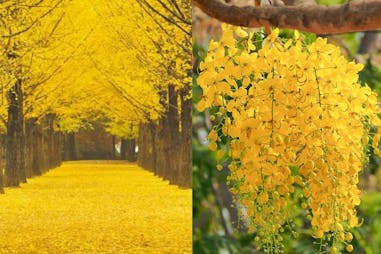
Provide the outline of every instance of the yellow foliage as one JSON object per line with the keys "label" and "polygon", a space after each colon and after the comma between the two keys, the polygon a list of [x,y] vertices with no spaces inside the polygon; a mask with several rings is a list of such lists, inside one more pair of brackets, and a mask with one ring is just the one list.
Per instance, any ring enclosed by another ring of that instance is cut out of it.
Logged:
{"label": "yellow foliage", "polygon": [[116,254],[129,253],[133,254],[158,253],[191,253],[192,229],[191,190],[182,190],[165,182],[133,164],[116,164],[100,162],[96,164],[80,163],[66,163],[62,166],[50,171],[43,176],[29,179],[27,184],[15,189],[8,188],[5,195],[1,195],[0,218],[0,233],[4,235],[0,240],[0,254]]}
{"label": "yellow foliage", "polygon": [[[0,5],[1,22],[0,31],[2,35],[14,35],[0,39],[0,80],[3,85],[3,99],[16,80],[21,80],[24,93],[24,114],[26,119],[33,118],[40,119],[47,114],[55,114],[56,118],[56,129],[67,132],[73,132],[93,121],[105,119],[107,129],[113,136],[134,137],[138,134],[135,130],[139,123],[158,120],[164,111],[164,107],[160,100],[167,100],[160,97],[160,93],[167,90],[170,84],[174,85],[178,90],[191,85],[190,73],[191,67],[191,38],[190,34],[191,8],[190,0],[183,1],[178,0],[168,4],[174,10],[168,10],[155,0],[143,1],[153,7],[154,11],[134,0],[118,1],[83,0],[79,1],[60,0],[33,1],[29,0],[6,1]],[[6,119],[7,102],[3,101],[0,108],[0,116]],[[164,18],[172,15],[171,11],[176,14],[174,20]],[[0,122],[0,131],[4,129],[3,122]]]}

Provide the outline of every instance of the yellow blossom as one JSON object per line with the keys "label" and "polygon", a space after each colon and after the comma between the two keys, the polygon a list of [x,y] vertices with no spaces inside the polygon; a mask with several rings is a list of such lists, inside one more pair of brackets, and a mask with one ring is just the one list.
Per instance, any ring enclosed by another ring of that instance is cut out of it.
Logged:
{"label": "yellow blossom", "polygon": [[[359,173],[363,167],[367,142],[371,137],[374,153],[379,155],[380,130],[381,122],[377,115],[381,112],[377,102],[377,95],[367,86],[362,86],[358,80],[358,73],[363,66],[348,61],[342,56],[339,48],[328,43],[326,39],[320,38],[308,45],[304,45],[298,32],[284,43],[279,37],[279,29],[274,29],[259,48],[249,48],[254,38],[254,33],[242,34],[243,29],[223,25],[224,34],[221,41],[213,42],[214,48],[209,51],[204,64],[204,68],[197,81],[204,92],[204,98],[198,106],[205,109],[216,106],[226,113],[222,117],[222,135],[227,136],[230,157],[234,159],[229,167],[231,174],[228,179],[233,184],[231,190],[242,200],[248,196],[252,196],[252,202],[243,204],[249,216],[249,228],[253,231],[276,238],[279,229],[273,225],[286,223],[290,218],[287,208],[292,201],[290,195],[299,188],[303,194],[302,207],[311,212],[309,215],[316,237],[325,239],[330,235],[335,238],[333,242],[346,241],[350,238],[346,232],[352,227],[359,226],[355,208],[360,204],[360,193],[357,187]],[[262,241],[263,246],[279,245],[279,241]],[[210,98],[221,97],[221,103],[215,104]],[[214,84],[227,83],[222,89],[216,89]],[[334,246],[330,250],[336,253],[338,249]],[[243,35],[236,39],[234,33]],[[294,168],[292,173],[284,169]],[[218,145],[213,143],[212,148],[216,149]],[[371,126],[379,130],[375,133]],[[215,138],[214,129],[211,136]]]}

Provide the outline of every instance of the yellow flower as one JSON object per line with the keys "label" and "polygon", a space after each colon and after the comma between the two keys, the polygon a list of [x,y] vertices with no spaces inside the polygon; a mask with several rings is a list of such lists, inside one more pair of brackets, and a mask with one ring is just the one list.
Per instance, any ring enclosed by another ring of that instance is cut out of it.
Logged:
{"label": "yellow flower", "polygon": [[240,37],[243,38],[247,37],[250,35],[240,27],[237,27],[236,31],[235,29],[235,34]]}
{"label": "yellow flower", "polygon": [[352,241],[353,237],[353,235],[349,232],[345,234],[345,240],[349,242]]}
{"label": "yellow flower", "polygon": [[354,250],[353,245],[349,244],[346,246],[346,251],[351,252]]}
{"label": "yellow flower", "polygon": [[[334,242],[349,240],[346,230],[359,225],[355,209],[360,203],[360,193],[357,186],[359,172],[363,169],[364,157],[369,138],[373,139],[372,144],[375,154],[381,154],[378,148],[381,130],[374,133],[370,126],[381,127],[381,122],[378,115],[381,111],[377,104],[377,95],[366,86],[362,87],[358,80],[358,72],[363,66],[348,61],[342,56],[339,48],[320,38],[309,45],[302,44],[297,31],[284,45],[278,39],[280,29],[274,29],[260,49],[251,48],[253,35],[248,36],[239,29],[225,25],[223,39],[219,42],[224,52],[209,51],[205,61],[205,69],[197,80],[203,91],[205,103],[200,105],[205,109],[217,105],[224,113],[218,126],[228,141],[229,155],[234,161],[229,166],[230,171],[229,182],[233,183],[231,191],[240,197],[253,196],[253,202],[244,204],[250,220],[250,230],[270,236],[274,240],[279,234],[279,228],[273,225],[286,223],[290,218],[286,209],[291,202],[289,195],[299,189],[305,199],[301,204],[304,209],[310,211],[311,223],[318,237],[323,237],[325,232],[333,232]],[[279,242],[272,241],[268,242],[261,238],[262,247],[269,245],[280,247]],[[216,133],[212,131],[211,137],[217,144]],[[228,40],[230,45],[227,54],[226,45]],[[218,145],[213,143],[211,149],[216,149]],[[233,33],[241,36],[234,38]],[[347,211],[340,214],[336,211]]]}
{"label": "yellow flower", "polygon": [[264,192],[260,194],[258,198],[258,201],[262,204],[264,204],[268,202],[268,197],[269,199],[267,192]]}
{"label": "yellow flower", "polygon": [[275,28],[268,37],[271,42],[274,42],[278,37],[279,33],[279,29],[277,28]]}
{"label": "yellow flower", "polygon": [[210,150],[215,151],[217,150],[217,144],[215,142],[211,142],[210,144],[209,142],[209,148]]}
{"label": "yellow flower", "polygon": [[209,137],[210,141],[214,142],[217,141],[218,135],[216,131],[214,130],[213,130],[208,134],[208,139]]}

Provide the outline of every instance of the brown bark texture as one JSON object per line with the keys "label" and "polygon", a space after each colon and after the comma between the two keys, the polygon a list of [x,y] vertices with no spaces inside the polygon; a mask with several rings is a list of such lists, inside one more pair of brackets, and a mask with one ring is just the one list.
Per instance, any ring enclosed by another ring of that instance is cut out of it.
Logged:
{"label": "brown bark texture", "polygon": [[245,6],[241,7],[226,4],[218,0],[193,0],[194,4],[202,10],[206,14],[223,22],[238,26],[255,28],[269,26],[281,28],[294,29],[319,34],[334,34],[374,30],[381,30],[381,1],[377,0],[372,0],[352,1],[341,5],[323,6],[315,5],[311,4],[294,6],[285,5],[277,6],[265,6],[258,8],[251,6]]}
{"label": "brown bark texture", "polygon": [[[4,182],[4,186],[17,186],[22,182],[26,182],[27,178],[40,175],[50,169],[61,165],[61,133],[55,132],[53,128],[55,115],[47,115],[39,122],[34,118],[25,120],[21,112],[22,108],[19,104],[18,98],[13,91],[9,95],[9,102],[7,128],[7,134],[5,137],[5,144],[1,146],[5,148],[5,160],[6,162]],[[0,174],[0,182],[2,180]]]}
{"label": "brown bark texture", "polygon": [[20,113],[19,100],[17,91],[17,81],[14,87],[8,94],[8,104],[9,102],[8,111],[7,131],[6,154],[6,165],[5,170],[6,186],[19,186],[20,181],[21,177],[20,169],[21,165],[20,153],[19,148],[21,147],[20,140],[21,127],[20,124]]}
{"label": "brown bark texture", "polygon": [[136,161],[136,157],[135,148],[136,143],[135,139],[127,139],[125,143],[126,147],[126,153],[125,155],[127,161],[132,162]]}
{"label": "brown bark texture", "polygon": [[180,169],[178,177],[181,186],[192,188],[192,138],[191,140],[192,134],[192,99],[189,95],[189,89],[184,88],[181,92],[181,142],[180,146],[181,148],[181,152]]}
{"label": "brown bark texture", "polygon": [[[178,91],[174,86],[170,86],[166,92],[161,94],[162,101],[165,111],[160,120],[156,123],[151,122],[139,125],[139,136],[137,141],[139,149],[137,157],[138,165],[150,170],[156,175],[168,181],[172,184],[187,188],[191,187],[191,132],[192,126],[191,115],[192,101],[189,95],[190,89]],[[179,99],[181,102],[181,111],[178,104]]]}
{"label": "brown bark texture", "polygon": [[137,163],[142,167],[153,172],[155,171],[154,165],[155,160],[155,154],[152,149],[153,145],[151,144],[155,144],[155,140],[152,134],[155,132],[155,126],[151,123],[143,123],[139,125],[139,132],[138,143],[139,151],[137,157]]}
{"label": "brown bark texture", "polygon": [[76,151],[75,134],[73,133],[68,133],[64,134],[64,141],[63,156],[64,160],[68,161],[71,160],[76,160],[77,158]]}

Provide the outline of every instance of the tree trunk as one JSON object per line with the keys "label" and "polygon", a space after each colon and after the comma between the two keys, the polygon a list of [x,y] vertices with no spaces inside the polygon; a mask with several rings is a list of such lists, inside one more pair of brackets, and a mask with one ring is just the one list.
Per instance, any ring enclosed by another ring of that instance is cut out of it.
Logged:
{"label": "tree trunk", "polygon": [[33,176],[32,163],[33,165],[33,148],[34,150],[33,143],[33,134],[34,120],[32,119],[27,119],[25,123],[25,167],[26,177],[29,178]]}
{"label": "tree trunk", "polygon": [[116,151],[115,147],[116,141],[115,140],[115,136],[112,136],[112,140],[111,155],[111,159],[115,159],[116,158],[115,153],[115,149]]}
{"label": "tree trunk", "polygon": [[54,121],[54,115],[50,114],[46,116],[47,120],[47,147],[48,151],[47,156],[48,154],[47,163],[48,161],[47,170],[48,170],[54,167],[55,165],[54,159],[55,157],[54,135],[53,123]]}
{"label": "tree trunk", "polygon": [[154,169],[155,175],[165,178],[163,179],[168,179],[167,172],[168,167],[169,169],[168,153],[167,155],[168,149],[168,135],[167,114],[166,114],[162,116],[163,117],[159,120],[159,124],[155,126],[154,131],[152,131],[152,134],[154,138],[152,141],[152,147],[154,148],[155,152],[155,158],[154,162],[155,170]]}
{"label": "tree trunk", "polygon": [[136,161],[135,148],[135,143],[136,145],[135,139],[129,139],[125,140],[126,145],[125,155],[126,159],[130,162],[132,162]]}
{"label": "tree trunk", "polygon": [[15,84],[15,90],[17,95],[18,115],[17,127],[18,135],[17,133],[18,139],[18,149],[19,157],[18,155],[19,163],[18,161],[19,165],[18,167],[20,176],[20,181],[24,183],[26,183],[26,179],[25,158],[26,153],[25,148],[25,124],[24,119],[23,104],[23,96],[22,83],[21,79],[18,79]]}
{"label": "tree trunk", "polygon": [[138,165],[146,169],[151,170],[153,169],[150,166],[150,162],[149,162],[152,158],[150,155],[150,133],[151,133],[147,123],[143,123],[139,125],[139,133],[138,144],[139,148],[138,157]]}
{"label": "tree trunk", "polygon": [[[171,106],[170,108],[169,103],[170,99],[169,93],[173,90],[169,89],[160,93],[160,102],[166,110],[156,126],[155,131],[155,140],[151,143],[155,149],[155,174],[161,177],[169,181],[170,177],[169,171],[173,168],[171,166],[170,155],[169,153],[172,140],[169,133],[169,121],[168,117]],[[170,119],[174,121],[174,118]]]}
{"label": "tree trunk", "polygon": [[178,184],[178,173],[180,164],[181,156],[174,156],[179,150],[181,146],[181,142],[179,130],[179,120],[178,97],[178,93],[173,85],[169,85],[168,90],[168,114],[167,118],[168,120],[166,128],[166,134],[163,141],[166,145],[166,158],[165,158],[168,162],[166,170],[167,170],[166,174],[169,181],[174,184]]}
{"label": "tree trunk", "polygon": [[0,194],[4,194],[4,190],[3,185],[4,187],[3,178],[3,171],[1,168],[0,173]]}
{"label": "tree trunk", "polygon": [[62,161],[62,142],[61,144],[62,137],[62,133],[60,132],[54,132],[54,151],[55,149],[54,158],[54,167],[57,167],[61,165]]}
{"label": "tree trunk", "polygon": [[20,182],[26,183],[25,155],[26,153],[25,150],[25,126],[23,108],[23,96],[22,83],[21,79],[18,79],[15,84],[15,90],[17,98],[18,111],[17,124],[17,134],[18,142],[17,146],[18,146],[17,152],[19,153],[18,158],[18,168],[19,172]]}
{"label": "tree trunk", "polygon": [[33,176],[37,176],[42,174],[42,158],[41,160],[42,152],[41,142],[42,136],[42,127],[39,125],[37,125],[37,120],[35,119],[31,119],[32,127],[32,137],[31,146],[33,147],[31,155],[32,155],[32,160],[31,158],[32,164],[32,174]]}
{"label": "tree trunk", "polygon": [[138,149],[137,160],[137,164],[142,167],[144,167],[144,160],[146,152],[146,145],[144,144],[146,135],[145,132],[145,124],[141,123],[140,125],[139,123],[139,128],[138,145]]}
{"label": "tree trunk", "polygon": [[181,146],[181,158],[180,162],[178,180],[179,178],[179,185],[187,188],[191,188],[192,184],[192,137],[192,99],[190,95],[190,89],[186,88],[181,91],[181,142],[180,148]]}
{"label": "tree trunk", "polygon": [[148,123],[140,124],[139,127],[139,133],[138,144],[139,150],[137,160],[138,165],[142,167],[155,173],[156,151],[156,149],[153,144],[155,143],[155,135],[156,127],[154,123],[150,122]]}
{"label": "tree trunk", "polygon": [[76,160],[77,158],[76,153],[75,134],[73,133],[66,133],[64,137],[64,160]]}
{"label": "tree trunk", "polygon": [[120,153],[120,157],[122,160],[126,160],[126,156],[127,144],[127,140],[125,139],[121,139]]}
{"label": "tree trunk", "polygon": [[41,141],[40,139],[42,152],[40,155],[41,161],[40,159],[41,165],[41,172],[44,173],[47,171],[48,167],[48,153],[49,155],[48,146],[48,141],[47,120],[45,117],[43,123],[42,121],[41,132]]}
{"label": "tree trunk", "polygon": [[0,135],[0,193],[3,194],[4,192],[4,180],[3,163],[5,156],[4,157],[5,144],[6,136],[2,135]]}
{"label": "tree trunk", "polygon": [[157,160],[157,149],[155,143],[156,145],[156,138],[155,133],[157,129],[154,123],[153,122],[149,122],[151,123],[148,123],[148,135],[149,139],[147,141],[148,151],[147,155],[148,157],[147,159],[148,165],[147,165],[149,169],[151,169],[155,174],[157,170],[157,168],[156,170]]}
{"label": "tree trunk", "polygon": [[19,121],[20,115],[17,94],[13,91],[9,91],[8,96],[8,100],[9,104],[8,109],[7,135],[6,154],[6,173],[5,171],[6,179],[6,186],[19,186],[20,180],[20,157],[19,159],[20,154],[19,150],[20,144],[19,145],[20,140],[19,136],[20,130],[19,131],[20,126]]}

